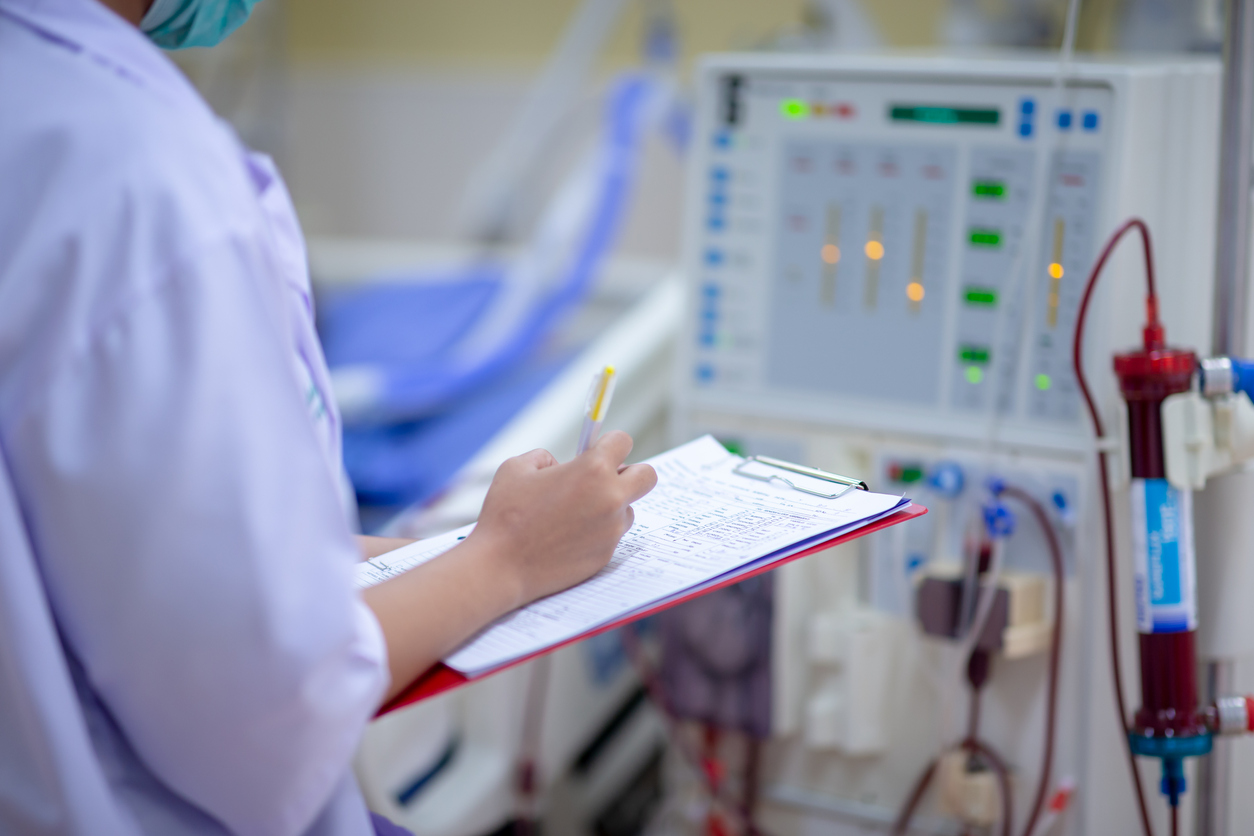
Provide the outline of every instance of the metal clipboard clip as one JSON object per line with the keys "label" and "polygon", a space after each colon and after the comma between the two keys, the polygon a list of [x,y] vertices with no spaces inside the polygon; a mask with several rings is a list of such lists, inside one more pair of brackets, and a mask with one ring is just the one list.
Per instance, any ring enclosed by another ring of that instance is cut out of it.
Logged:
{"label": "metal clipboard clip", "polygon": [[[795,490],[824,498],[835,499],[855,489],[866,491],[870,489],[864,481],[765,456],[752,456],[747,458],[733,469],[733,473],[762,482],[780,482]],[[745,468],[755,463],[776,469],[843,486],[839,490],[825,491],[800,484],[780,474],[767,474],[748,472]]]}

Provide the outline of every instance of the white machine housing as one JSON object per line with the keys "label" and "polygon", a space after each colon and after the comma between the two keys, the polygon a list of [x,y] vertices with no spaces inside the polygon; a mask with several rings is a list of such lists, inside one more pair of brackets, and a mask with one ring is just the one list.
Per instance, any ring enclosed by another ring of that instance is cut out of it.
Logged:
{"label": "white machine housing", "polygon": [[[707,432],[742,449],[865,477],[874,490],[905,491],[933,510],[924,520],[780,570],[776,587],[772,714],[777,749],[765,778],[768,830],[806,832],[809,817],[830,818],[861,826],[889,822],[920,769],[960,735],[967,702],[952,651],[920,635],[911,618],[911,578],[956,561],[989,476],[1021,484],[1049,507],[1067,549],[1067,601],[1055,779],[1071,777],[1080,787],[1066,833],[1124,833],[1134,808],[1111,698],[1099,527],[1092,463],[1094,440],[1071,369],[1072,338],[1081,293],[1101,243],[1126,218],[1139,215],[1152,229],[1162,314],[1171,344],[1209,347],[1220,91],[1220,63],[1209,59],[1077,61],[1062,71],[1051,57],[712,55],[697,70],[698,103],[685,216],[685,312],[679,333],[672,424],[676,441]],[[1036,790],[1044,712],[1045,654],[998,661],[984,699],[983,733],[1007,758],[1015,775],[1016,829]],[[1085,363],[1110,433],[1124,426],[1109,358],[1138,342],[1145,290],[1139,242],[1128,241],[1111,262],[1088,319]],[[1008,548],[1007,569],[1038,576],[1048,569],[1043,538],[1024,508]],[[1130,592],[1122,589],[1128,700],[1138,695]],[[941,464],[966,476],[962,492],[926,483]],[[954,825],[924,812],[921,832],[956,832]],[[929,669],[950,677],[949,692]]]}

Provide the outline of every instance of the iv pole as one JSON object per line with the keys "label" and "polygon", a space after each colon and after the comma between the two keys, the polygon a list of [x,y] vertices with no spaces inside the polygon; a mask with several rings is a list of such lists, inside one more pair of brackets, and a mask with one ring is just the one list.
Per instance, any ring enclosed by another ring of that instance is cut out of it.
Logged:
{"label": "iv pole", "polygon": [[[1224,66],[1216,250],[1216,268],[1213,319],[1213,354],[1226,356],[1249,356],[1248,319],[1250,297],[1251,157],[1254,150],[1254,2],[1250,0],[1226,0],[1223,55]],[[1231,789],[1231,741],[1216,736],[1212,752],[1199,763],[1196,832],[1200,836],[1230,836],[1229,808]],[[1236,651],[1225,648],[1224,624],[1216,624],[1212,636],[1203,635],[1199,651],[1207,658],[1207,702],[1232,691]],[[1234,565],[1230,556],[1221,553],[1233,551],[1232,537],[1240,528],[1238,520],[1231,519],[1233,504],[1216,503],[1208,533],[1199,531],[1200,539],[1210,536],[1214,547],[1198,553],[1221,577],[1224,573],[1220,568]],[[1239,472],[1211,489],[1215,491],[1236,489],[1254,495],[1254,473]]]}

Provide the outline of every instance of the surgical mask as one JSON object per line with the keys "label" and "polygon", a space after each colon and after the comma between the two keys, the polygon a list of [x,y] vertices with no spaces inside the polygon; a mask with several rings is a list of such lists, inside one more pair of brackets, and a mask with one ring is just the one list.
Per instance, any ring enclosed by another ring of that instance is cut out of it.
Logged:
{"label": "surgical mask", "polygon": [[209,47],[217,45],[246,20],[257,0],[155,0],[141,21],[140,28],[158,46],[170,50],[190,47]]}

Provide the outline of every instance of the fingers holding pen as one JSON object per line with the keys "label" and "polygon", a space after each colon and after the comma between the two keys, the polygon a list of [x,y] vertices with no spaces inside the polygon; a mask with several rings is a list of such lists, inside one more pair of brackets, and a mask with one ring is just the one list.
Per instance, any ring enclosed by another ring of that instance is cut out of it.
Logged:
{"label": "fingers holding pen", "polygon": [[624,462],[630,454],[634,444],[631,436],[624,432],[615,430],[607,433],[598,439],[590,449],[593,454],[609,464],[617,473],[619,485],[624,492],[624,502],[629,503],[635,502],[647,494],[656,486],[658,478],[655,470],[648,464],[625,465]]}
{"label": "fingers holding pen", "polygon": [[630,435],[620,430],[614,430],[604,434],[590,446],[589,451],[592,455],[606,461],[613,469],[618,469],[630,454],[634,444]]}
{"label": "fingers holding pen", "polygon": [[657,473],[651,465],[645,464],[635,464],[627,467],[619,472],[618,477],[622,486],[626,492],[626,503],[633,503],[649,493],[656,485],[658,481]]}

